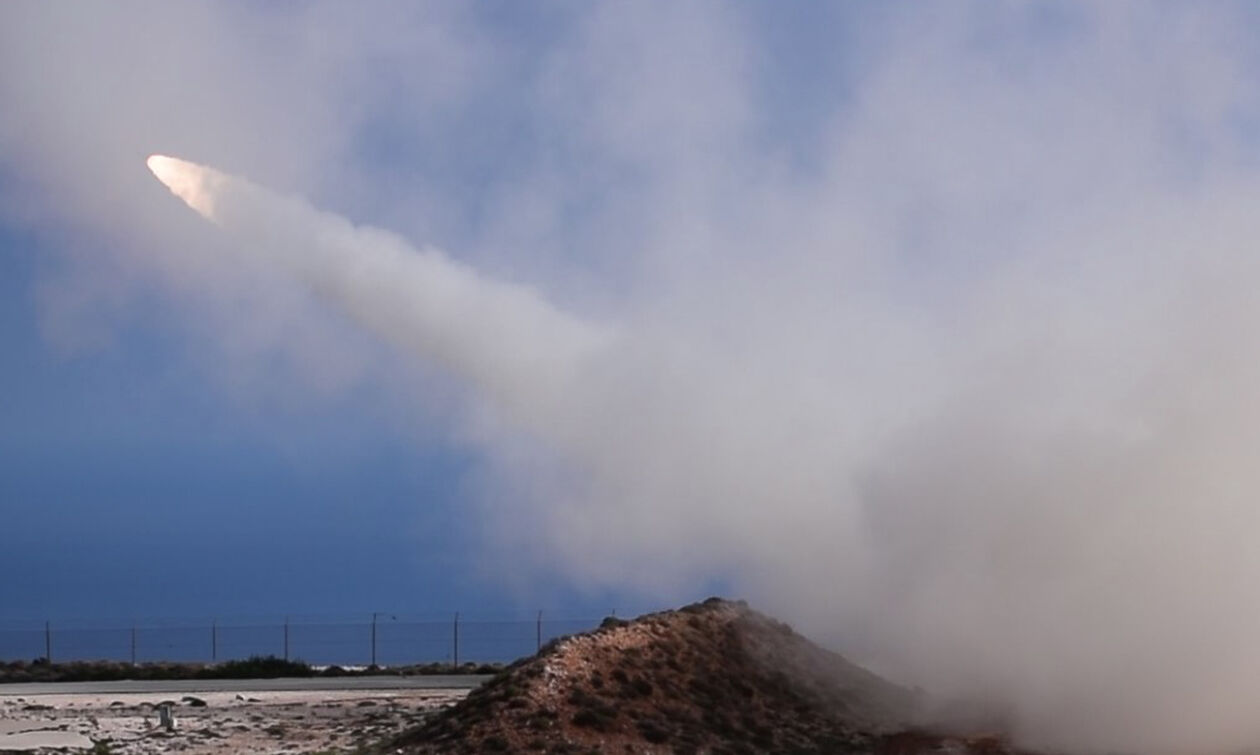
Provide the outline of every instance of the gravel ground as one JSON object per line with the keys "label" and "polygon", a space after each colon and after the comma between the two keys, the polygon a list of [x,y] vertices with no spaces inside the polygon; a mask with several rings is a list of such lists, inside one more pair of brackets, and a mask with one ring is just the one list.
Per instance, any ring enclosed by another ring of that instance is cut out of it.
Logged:
{"label": "gravel ground", "polygon": [[[466,697],[468,690],[438,690],[247,691],[242,690],[186,694],[53,694],[33,696],[0,695],[0,752],[67,750],[133,755],[178,752],[194,755],[205,753],[305,753],[350,751],[401,730],[427,714]],[[170,703],[176,725],[169,731],[161,726],[159,705]]]}

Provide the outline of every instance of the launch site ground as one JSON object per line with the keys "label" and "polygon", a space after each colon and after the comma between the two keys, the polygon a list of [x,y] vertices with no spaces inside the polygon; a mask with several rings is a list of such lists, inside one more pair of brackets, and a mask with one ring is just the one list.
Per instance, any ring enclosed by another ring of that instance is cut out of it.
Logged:
{"label": "launch site ground", "polygon": [[[124,755],[173,752],[195,755],[206,753],[301,753],[350,750],[398,732],[425,711],[438,710],[463,698],[485,677],[447,676],[439,677],[363,677],[340,679],[225,680],[150,682],[119,682],[5,685],[0,688],[0,752],[38,752],[56,749]],[[170,703],[175,726],[168,730],[161,725],[161,704]]]}

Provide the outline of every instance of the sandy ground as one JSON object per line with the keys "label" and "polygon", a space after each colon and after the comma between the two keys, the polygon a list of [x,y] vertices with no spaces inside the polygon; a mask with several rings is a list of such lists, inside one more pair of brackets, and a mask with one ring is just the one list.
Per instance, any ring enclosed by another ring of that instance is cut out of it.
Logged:
{"label": "sandy ground", "polygon": [[[130,755],[182,752],[190,755],[236,753],[303,753],[351,751],[361,744],[374,742],[467,695],[469,690],[409,690],[218,692],[183,694],[128,693],[124,694],[50,694],[26,697],[0,694],[0,752],[64,749]],[[176,725],[169,732],[160,726],[159,705],[171,702]]]}

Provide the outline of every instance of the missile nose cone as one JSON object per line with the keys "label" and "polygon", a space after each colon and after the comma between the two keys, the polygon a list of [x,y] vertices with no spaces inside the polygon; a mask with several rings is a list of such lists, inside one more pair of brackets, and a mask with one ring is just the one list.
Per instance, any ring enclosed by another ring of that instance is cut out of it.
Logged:
{"label": "missile nose cone", "polygon": [[193,209],[208,219],[213,219],[214,198],[218,185],[223,183],[224,176],[208,168],[181,159],[154,153],[147,158],[146,165],[158,180]]}
{"label": "missile nose cone", "polygon": [[147,157],[146,164],[155,177],[164,183],[166,183],[163,176],[170,173],[172,163],[177,162],[176,159],[160,154],[154,154]]}
{"label": "missile nose cone", "polygon": [[146,165],[158,180],[173,190],[173,184],[189,180],[200,172],[204,172],[204,168],[193,163],[177,158],[159,154],[153,154],[147,158]]}

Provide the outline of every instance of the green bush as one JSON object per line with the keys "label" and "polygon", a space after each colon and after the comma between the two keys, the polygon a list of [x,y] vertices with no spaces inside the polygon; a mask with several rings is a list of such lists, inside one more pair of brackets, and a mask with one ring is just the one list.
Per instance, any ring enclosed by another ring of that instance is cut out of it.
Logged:
{"label": "green bush", "polygon": [[235,660],[202,669],[197,677],[204,678],[243,679],[297,677],[306,677],[313,676],[315,672],[307,663],[297,660],[288,660],[272,656],[252,656],[245,660]]}

